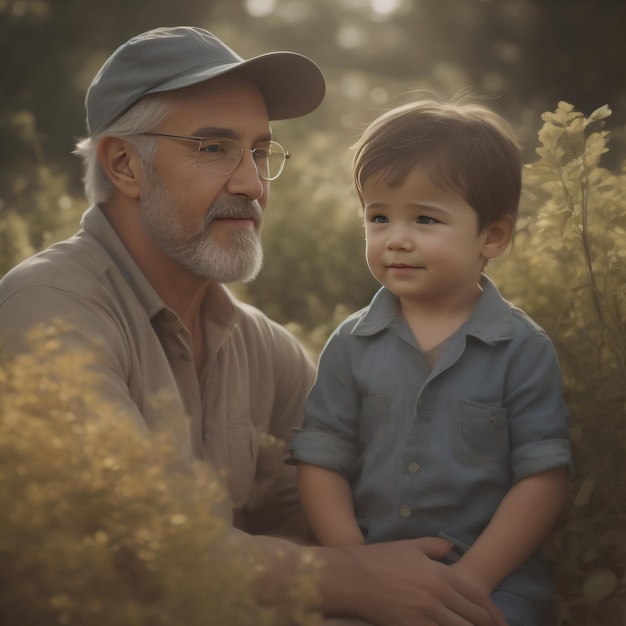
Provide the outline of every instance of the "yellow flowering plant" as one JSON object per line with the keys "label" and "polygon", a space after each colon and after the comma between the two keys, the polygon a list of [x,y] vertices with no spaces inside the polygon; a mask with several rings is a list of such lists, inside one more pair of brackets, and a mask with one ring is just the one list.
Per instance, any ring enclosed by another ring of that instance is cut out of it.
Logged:
{"label": "yellow flowering plant", "polygon": [[518,229],[511,255],[489,270],[508,298],[523,308],[545,328],[555,344],[563,368],[565,395],[571,411],[570,430],[574,461],[568,504],[545,552],[553,566],[557,583],[554,623],[560,626],[623,626],[626,622],[626,482],[626,343],[626,167],[614,173],[602,165],[602,157],[609,149],[609,135],[602,125],[612,112],[605,105],[586,117],[569,104],[561,101],[555,111],[543,114],[544,125],[539,134],[538,160],[525,168],[524,190]]}
{"label": "yellow flowering plant", "polygon": [[[64,350],[59,327],[40,328],[31,338],[32,351],[2,364],[0,372],[0,622],[7,626],[78,625],[103,626],[168,625],[181,626],[306,625],[316,623],[316,616],[307,609],[313,596],[313,562],[303,560],[285,592],[282,606],[260,606],[255,585],[264,565],[247,537],[231,534],[229,521],[219,511],[227,501],[221,484],[205,465],[193,466],[181,459],[171,436],[164,433],[144,434],[125,416],[115,415],[95,391],[95,374],[89,369],[91,354]],[[99,417],[85,419],[86,412]]]}

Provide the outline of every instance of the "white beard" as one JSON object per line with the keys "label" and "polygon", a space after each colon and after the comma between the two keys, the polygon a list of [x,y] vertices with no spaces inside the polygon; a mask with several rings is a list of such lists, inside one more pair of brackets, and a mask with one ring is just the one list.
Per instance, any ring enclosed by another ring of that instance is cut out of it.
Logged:
{"label": "white beard", "polygon": [[[246,200],[236,197],[227,201],[216,199],[208,210],[202,225],[196,232],[186,232],[177,216],[182,214],[183,210],[174,198],[169,195],[158,178],[147,168],[147,190],[140,199],[139,206],[140,216],[148,232],[158,247],[171,258],[195,276],[222,283],[249,282],[257,276],[263,264],[263,252],[259,234],[263,218],[263,213],[257,200]],[[249,218],[254,220],[256,227],[254,231],[242,230],[234,232],[232,238],[227,243],[214,241],[207,232],[213,220],[220,218]]]}

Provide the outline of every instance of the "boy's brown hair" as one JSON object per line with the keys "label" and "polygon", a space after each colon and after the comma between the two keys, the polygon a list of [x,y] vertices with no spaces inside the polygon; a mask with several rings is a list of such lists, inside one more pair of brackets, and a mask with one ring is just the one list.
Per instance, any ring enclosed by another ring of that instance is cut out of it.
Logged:
{"label": "boy's brown hair", "polygon": [[426,170],[434,184],[454,191],[463,197],[478,215],[480,230],[506,214],[516,221],[521,189],[522,160],[518,142],[510,125],[496,113],[482,105],[462,100],[441,103],[429,98],[397,107],[381,115],[370,124],[354,146],[353,175],[361,203],[363,184],[375,174],[390,187],[401,185],[412,168],[418,166]]}

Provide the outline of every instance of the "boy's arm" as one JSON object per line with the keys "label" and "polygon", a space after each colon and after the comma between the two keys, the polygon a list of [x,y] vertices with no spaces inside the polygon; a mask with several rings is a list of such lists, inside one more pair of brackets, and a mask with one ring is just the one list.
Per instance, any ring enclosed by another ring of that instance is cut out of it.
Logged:
{"label": "boy's arm", "polygon": [[351,490],[347,479],[340,473],[318,466],[303,462],[299,462],[297,471],[299,492],[302,506],[311,527],[318,541],[323,545],[331,547],[364,544],[364,539],[354,516]]}
{"label": "boy's arm", "polygon": [[554,525],[561,511],[565,499],[567,484],[567,467],[557,467],[526,477],[515,484],[503,499],[490,523],[472,546],[454,566],[462,575],[466,573],[475,581],[480,581],[489,592],[505,577],[521,565],[540,545]]}

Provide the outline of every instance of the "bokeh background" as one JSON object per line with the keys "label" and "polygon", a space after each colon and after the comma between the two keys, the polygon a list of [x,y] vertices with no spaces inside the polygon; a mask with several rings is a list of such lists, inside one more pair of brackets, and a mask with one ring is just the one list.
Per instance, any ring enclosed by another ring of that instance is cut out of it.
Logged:
{"label": "bokeh background", "polygon": [[362,262],[362,233],[349,172],[350,148],[365,124],[387,108],[414,97],[414,90],[432,90],[445,98],[470,87],[513,124],[522,142],[526,161],[533,160],[543,111],[553,110],[561,99],[587,114],[607,103],[613,110],[610,160],[619,165],[624,155],[624,125],[626,121],[626,81],[623,62],[626,57],[626,3],[622,0],[293,0],[106,0],[0,0],[0,244],[0,275],[21,257],[74,230],[77,216],[84,208],[79,161],[71,154],[76,138],[84,135],[83,93],[107,54],[133,35],[160,25],[194,24],[209,28],[245,57],[281,48],[301,52],[317,61],[328,78],[328,95],[319,110],[303,119],[275,124],[275,135],[293,154],[285,173],[274,185],[265,236],[267,263],[261,278],[247,290],[256,303],[282,323],[297,322],[310,328],[333,314],[337,304],[356,309],[368,301],[374,287]]}
{"label": "bokeh background", "polygon": [[[526,164],[538,163],[539,131],[551,120],[541,116],[567,101],[578,122],[561,112],[559,132],[543,137],[555,158],[542,157],[543,174],[528,173],[515,248],[491,270],[505,296],[529,311],[554,339],[563,364],[572,421],[576,466],[568,506],[548,549],[560,585],[553,621],[561,626],[626,625],[624,566],[626,562],[626,416],[626,339],[624,331],[626,263],[626,73],[626,2],[619,0],[194,0],[0,0],[0,276],[21,259],[74,231],[87,203],[82,195],[80,163],[72,154],[74,142],[84,134],[83,94],[96,71],[111,51],[134,34],[162,25],[198,25],[212,31],[245,57],[283,48],[313,57],[328,78],[327,98],[319,109],[305,118],[274,124],[274,135],[294,155],[273,188],[264,231],[265,266],[259,278],[249,285],[233,287],[239,295],[294,331],[315,358],[332,328],[349,312],[366,305],[377,287],[365,268],[359,208],[350,177],[350,147],[366,124],[387,108],[406,102],[425,89],[446,98],[469,87],[511,122],[519,137]],[[606,104],[612,115],[588,118]]]}

